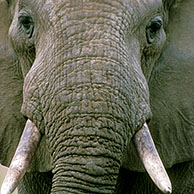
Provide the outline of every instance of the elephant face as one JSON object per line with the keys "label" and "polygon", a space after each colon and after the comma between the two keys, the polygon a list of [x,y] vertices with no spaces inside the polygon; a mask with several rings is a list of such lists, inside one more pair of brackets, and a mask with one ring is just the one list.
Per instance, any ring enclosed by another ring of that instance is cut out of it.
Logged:
{"label": "elephant face", "polygon": [[174,164],[182,162],[194,160],[194,105],[194,75],[193,77],[194,69],[194,29],[194,12],[193,14],[194,2],[191,0],[181,1],[170,8],[169,22],[167,34],[167,41],[163,53],[157,63],[152,74],[149,84],[150,92],[150,100],[153,117],[150,123],[150,128],[157,147],[166,167],[170,167]]}
{"label": "elephant face", "polygon": [[[10,38],[11,44],[7,41],[1,40],[9,49],[8,55],[0,61],[4,72],[9,73],[9,78],[3,73],[1,82],[3,91],[1,98],[6,100],[9,107],[1,106],[2,117],[10,116],[10,121],[1,126],[1,137],[6,137],[15,129],[13,135],[18,131],[18,135],[13,138],[17,143],[26,118],[30,119],[37,127],[42,138],[31,168],[32,171],[44,171],[52,170],[53,176],[52,194],[61,191],[71,193],[88,193],[92,192],[101,193],[113,193],[124,152],[132,138],[151,117],[148,86],[147,82],[150,78],[153,67],[162,50],[166,38],[163,27],[164,13],[162,1],[145,0],[141,1],[128,0],[100,1],[51,1],[20,0],[16,1],[1,1],[3,5],[9,12],[11,22],[3,22],[7,29],[2,33]],[[7,146],[8,158],[13,152],[13,144],[8,141]],[[11,160],[2,158],[1,162],[5,164]],[[9,63],[14,64],[14,69],[7,67]],[[14,93],[17,88],[20,92],[18,96]],[[13,84],[13,88],[7,88],[9,83]],[[13,74],[20,71],[23,76]],[[8,107],[14,113],[9,115]],[[23,87],[23,97],[20,93]]]}

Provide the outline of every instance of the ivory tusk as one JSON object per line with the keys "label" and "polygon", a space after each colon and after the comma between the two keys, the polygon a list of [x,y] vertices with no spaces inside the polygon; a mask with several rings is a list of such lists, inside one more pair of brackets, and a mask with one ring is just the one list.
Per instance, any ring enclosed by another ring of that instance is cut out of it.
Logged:
{"label": "ivory tusk", "polygon": [[170,193],[172,192],[172,188],[170,180],[164,167],[158,153],[156,149],[150,133],[148,127],[146,123],[145,123],[141,130],[138,131],[135,135],[133,140],[135,144],[137,151],[142,162],[146,170],[153,181],[157,186],[163,193]]}
{"label": "ivory tusk", "polygon": [[12,160],[9,168],[1,188],[1,194],[11,194],[15,189],[16,188],[23,177],[29,166],[32,160],[32,158],[35,152],[37,147],[40,140],[40,134],[36,126],[29,120],[28,120],[25,127],[19,143],[14,156]]}

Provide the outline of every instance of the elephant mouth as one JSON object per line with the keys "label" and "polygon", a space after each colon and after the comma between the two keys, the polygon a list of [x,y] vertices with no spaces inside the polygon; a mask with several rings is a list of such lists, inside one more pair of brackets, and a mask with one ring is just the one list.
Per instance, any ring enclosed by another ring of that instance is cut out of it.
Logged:
{"label": "elephant mouth", "polygon": [[[1,188],[1,194],[11,194],[16,188],[23,177],[29,166],[31,162],[33,156],[37,148],[41,138],[38,128],[29,120],[27,122],[19,143],[5,179]],[[164,193],[171,193],[171,183],[156,149],[148,128],[146,122],[141,129],[134,135],[133,140],[139,156],[146,170],[153,181],[160,190]]]}

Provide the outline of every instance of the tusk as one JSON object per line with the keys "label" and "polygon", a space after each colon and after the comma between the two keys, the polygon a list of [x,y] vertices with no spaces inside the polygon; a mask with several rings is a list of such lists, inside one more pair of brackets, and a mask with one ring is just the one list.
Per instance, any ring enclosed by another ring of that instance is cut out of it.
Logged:
{"label": "tusk", "polygon": [[11,194],[15,189],[16,188],[23,177],[28,168],[30,164],[37,147],[40,140],[40,134],[36,126],[29,120],[28,120],[25,127],[19,143],[14,156],[12,160],[9,168],[1,188],[1,194]]}
{"label": "tusk", "polygon": [[156,149],[150,133],[148,127],[146,123],[145,123],[143,127],[136,133],[134,137],[134,141],[137,151],[142,162],[146,170],[153,181],[162,192],[167,193],[171,193],[172,191],[171,183],[169,178],[163,165],[158,153]]}

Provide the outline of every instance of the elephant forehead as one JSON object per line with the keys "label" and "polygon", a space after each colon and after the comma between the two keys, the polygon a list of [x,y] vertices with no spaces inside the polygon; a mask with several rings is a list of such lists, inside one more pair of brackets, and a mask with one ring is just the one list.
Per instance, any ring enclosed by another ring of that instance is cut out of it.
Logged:
{"label": "elephant forehead", "polygon": [[[102,0],[96,1],[88,0],[82,1],[84,0],[74,1],[69,0],[63,1],[59,1],[47,0],[44,2],[44,6],[41,6],[42,8],[41,14],[42,20],[49,20],[55,27],[57,22],[59,22],[59,26],[66,25],[68,26],[68,22],[75,23],[73,24],[77,25],[77,21],[85,23],[91,20],[93,24],[96,23],[104,23],[106,26],[106,21],[113,23],[117,22],[116,25],[119,26],[124,25],[128,27],[128,24],[132,29],[136,26],[146,17],[159,12],[162,10],[162,0],[142,0],[144,1],[136,0]],[[46,22],[43,23],[45,26]],[[40,9],[35,10],[41,10]],[[40,4],[39,5],[40,8]]]}

